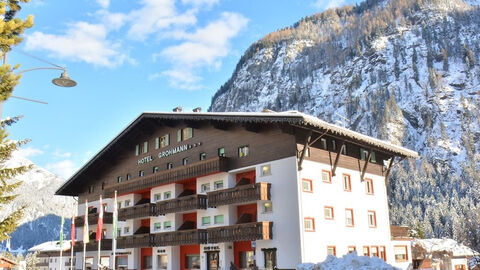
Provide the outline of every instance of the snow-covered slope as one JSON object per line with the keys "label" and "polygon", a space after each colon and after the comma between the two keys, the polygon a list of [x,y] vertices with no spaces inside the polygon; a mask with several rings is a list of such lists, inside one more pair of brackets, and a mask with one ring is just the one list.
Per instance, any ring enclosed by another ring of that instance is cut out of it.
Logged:
{"label": "snow-covered slope", "polygon": [[370,0],[355,7],[351,6],[316,14],[301,20],[293,26],[271,33],[251,46],[240,60],[232,76],[213,97],[210,111],[259,111],[266,108],[278,111],[299,110],[333,123],[341,122],[348,128],[418,151],[422,157],[418,160],[409,160],[396,167],[389,185],[391,215],[393,223],[414,227],[417,232],[428,237],[452,237],[480,250],[480,232],[477,227],[480,216],[480,43],[480,8],[469,4],[480,1],[442,0]]}
{"label": "snow-covered slope", "polygon": [[14,153],[11,159],[5,163],[5,167],[15,167],[33,165],[32,169],[25,173],[17,176],[9,181],[23,181],[22,185],[13,192],[19,195],[13,202],[3,207],[0,211],[0,220],[10,213],[22,206],[26,206],[20,224],[23,224],[12,235],[12,249],[16,249],[20,248],[25,250],[36,244],[51,240],[58,238],[58,233],[60,225],[60,216],[63,215],[69,218],[73,214],[74,204],[73,197],[54,196],[56,190],[65,180],[34,164],[29,160]]}

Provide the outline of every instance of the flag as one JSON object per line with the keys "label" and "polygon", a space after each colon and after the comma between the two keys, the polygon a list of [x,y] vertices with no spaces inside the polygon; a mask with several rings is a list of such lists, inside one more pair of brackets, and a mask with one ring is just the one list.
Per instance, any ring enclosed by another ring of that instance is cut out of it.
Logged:
{"label": "flag", "polygon": [[11,241],[9,237],[6,241],[6,250],[7,252],[11,252]]}
{"label": "flag", "polygon": [[63,245],[64,235],[63,231],[64,223],[64,217],[62,214],[61,218],[60,233],[60,240],[59,238],[60,249],[62,249]]}
{"label": "flag", "polygon": [[102,238],[103,224],[103,211],[102,196],[100,195],[99,215],[98,220],[97,226],[96,241],[98,241]]}
{"label": "flag", "polygon": [[88,202],[86,199],[85,206],[85,216],[84,221],[83,236],[83,240],[84,244],[89,243],[89,234],[88,217]]}
{"label": "flag", "polygon": [[117,194],[115,190],[114,203],[113,208],[114,206],[113,215],[113,237],[115,240],[118,236],[117,233],[117,229],[118,211]]}
{"label": "flag", "polygon": [[74,213],[71,220],[71,246],[73,247],[75,244],[75,213]]}

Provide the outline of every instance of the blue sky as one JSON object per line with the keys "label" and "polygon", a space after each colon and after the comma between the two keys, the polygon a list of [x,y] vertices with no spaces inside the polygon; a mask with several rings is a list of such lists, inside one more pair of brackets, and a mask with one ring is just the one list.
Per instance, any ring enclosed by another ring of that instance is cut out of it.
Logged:
{"label": "blue sky", "polygon": [[31,139],[30,143],[23,148],[20,154],[66,179],[80,167],[143,111],[168,111],[177,106],[182,106],[186,111],[199,106],[207,110],[213,94],[231,75],[237,62],[248,46],[270,32],[293,24],[301,18],[334,6],[357,2],[353,0],[190,0],[85,0],[79,1],[51,0],[31,0],[18,15],[24,18],[29,14],[35,15],[35,26],[26,32],[24,42],[9,54],[9,63],[22,63],[21,69],[49,66],[22,53],[26,52],[67,68],[70,76],[79,83],[75,88],[59,88],[50,83],[51,79],[59,76],[61,72],[54,70],[41,70],[24,73],[21,83],[14,91],[13,95],[48,102],[46,105],[11,98],[3,106],[2,117],[23,115],[23,120],[9,129],[12,139]]}

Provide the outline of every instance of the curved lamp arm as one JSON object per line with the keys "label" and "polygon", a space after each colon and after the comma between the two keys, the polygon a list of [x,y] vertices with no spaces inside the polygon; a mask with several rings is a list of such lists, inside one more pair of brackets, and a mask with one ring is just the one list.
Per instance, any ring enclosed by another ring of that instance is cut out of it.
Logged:
{"label": "curved lamp arm", "polygon": [[16,73],[19,74],[20,74],[32,71],[39,70],[47,70],[45,69],[54,70],[61,70],[65,72],[66,72],[66,68],[54,67],[36,67],[38,68],[34,68],[22,70]]}

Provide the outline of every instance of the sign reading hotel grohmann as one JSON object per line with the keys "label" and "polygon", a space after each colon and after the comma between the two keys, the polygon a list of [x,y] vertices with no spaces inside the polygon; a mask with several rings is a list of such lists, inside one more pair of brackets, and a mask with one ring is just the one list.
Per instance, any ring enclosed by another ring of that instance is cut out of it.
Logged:
{"label": "sign reading hotel grohmann", "polygon": [[[198,143],[190,144],[186,144],[175,147],[158,153],[158,158],[162,158],[186,151],[194,147],[200,146],[202,143],[200,142]],[[154,158],[151,154],[138,160],[137,164],[139,165],[144,164],[150,162],[154,160]]]}

